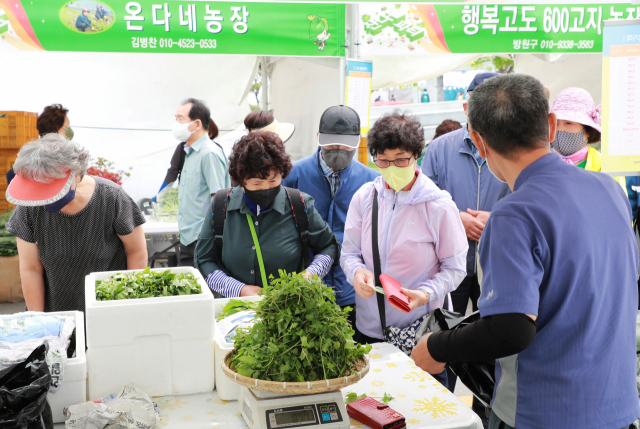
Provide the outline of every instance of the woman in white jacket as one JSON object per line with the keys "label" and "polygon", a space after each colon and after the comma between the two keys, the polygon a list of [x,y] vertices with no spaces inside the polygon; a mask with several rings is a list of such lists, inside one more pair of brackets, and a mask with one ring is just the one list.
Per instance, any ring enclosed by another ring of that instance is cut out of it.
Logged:
{"label": "woman in white jacket", "polygon": [[[420,122],[410,116],[394,113],[379,119],[369,133],[368,148],[383,176],[363,186],[353,197],[347,216],[340,262],[349,282],[354,286],[356,293],[356,325],[361,334],[355,340],[362,343],[373,343],[387,340],[397,344],[409,355],[413,346],[412,334],[429,312],[442,307],[448,293],[456,289],[466,274],[466,256],[468,245],[465,232],[456,206],[448,193],[439,189],[430,179],[421,173],[416,163],[424,147],[424,134]],[[372,243],[372,220],[374,201],[376,194],[378,209],[378,243],[381,273],[388,275],[402,284],[402,291],[408,298],[411,311],[406,313],[395,308],[385,299],[384,310],[386,325],[383,331],[377,297],[370,286],[378,283],[374,277],[374,255]]]}

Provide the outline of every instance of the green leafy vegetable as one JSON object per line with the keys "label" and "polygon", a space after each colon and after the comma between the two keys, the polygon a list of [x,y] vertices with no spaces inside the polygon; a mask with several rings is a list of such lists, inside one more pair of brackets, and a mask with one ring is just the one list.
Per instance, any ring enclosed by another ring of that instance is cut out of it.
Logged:
{"label": "green leafy vegetable", "polygon": [[364,394],[358,395],[354,392],[352,392],[348,394],[347,393],[345,402],[346,404],[365,398],[363,397],[367,397],[367,394]]}
{"label": "green leafy vegetable", "polygon": [[101,301],[169,296],[200,294],[201,288],[196,279],[191,273],[181,274],[172,273],[170,269],[162,272],[151,272],[149,267],[143,271],[134,273],[117,274],[105,280],[96,282],[96,300]]}
{"label": "green leafy vegetable", "polygon": [[389,402],[395,399],[395,398],[389,395],[385,392],[383,397],[381,401],[382,402],[387,405],[388,405]]}
{"label": "green leafy vegetable", "polygon": [[12,214],[15,208],[10,208],[2,213],[0,216],[0,256],[12,256],[18,254],[17,249],[17,242],[16,237],[9,233],[5,226]]}
{"label": "green leafy vegetable", "polygon": [[178,204],[179,188],[173,188],[167,187],[157,196],[156,219],[167,222],[177,222],[178,216]]}
{"label": "green leafy vegetable", "polygon": [[[368,396],[365,394],[358,395],[354,392],[352,392],[346,395],[345,403],[347,404],[361,399]],[[386,406],[391,401],[395,399],[395,398],[389,395],[385,392],[383,398],[382,396],[381,402],[385,404]],[[373,398],[377,398],[379,397],[375,397]]]}
{"label": "green leafy vegetable", "polygon": [[236,351],[230,362],[230,367],[241,375],[265,380],[295,382],[313,381],[348,376],[355,371],[357,361],[371,350],[371,346],[362,346],[352,341],[354,332],[347,320],[349,310],[344,310],[336,305],[334,292],[317,277],[307,279],[301,274],[288,274],[281,270],[280,279],[272,280],[272,284],[263,289],[263,296],[256,309],[256,317],[260,319],[252,328],[238,330],[235,342]]}
{"label": "green leafy vegetable", "polygon": [[256,310],[258,305],[258,301],[247,301],[243,300],[231,299],[225,306],[221,312],[216,320],[220,320],[244,310]]}

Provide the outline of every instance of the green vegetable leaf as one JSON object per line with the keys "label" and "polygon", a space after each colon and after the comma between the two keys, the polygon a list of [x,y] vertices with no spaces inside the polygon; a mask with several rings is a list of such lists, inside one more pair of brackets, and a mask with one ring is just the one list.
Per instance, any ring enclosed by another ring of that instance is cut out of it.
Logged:
{"label": "green vegetable leaf", "polygon": [[[348,313],[336,305],[334,291],[316,277],[307,279],[301,274],[289,274],[280,270],[280,279],[271,278],[271,284],[263,288],[263,300],[252,303],[231,300],[222,312],[229,315],[233,311],[245,309],[248,304],[255,308],[257,321],[251,328],[238,330],[235,341],[235,353],[229,362],[231,368],[242,374],[251,372],[253,377],[265,380],[294,382],[299,381],[312,381],[343,377],[354,373],[358,360],[371,350],[371,346],[363,346],[355,343],[352,337],[354,332],[347,320]],[[255,362],[248,368],[247,358],[252,358]]]}
{"label": "green vegetable leaf", "polygon": [[346,395],[345,403],[347,404],[361,399],[368,396],[365,394],[357,395],[357,393],[353,392],[352,392]]}
{"label": "green vegetable leaf", "polygon": [[201,293],[201,288],[196,279],[191,273],[183,274],[177,274],[168,270],[160,272],[152,272],[148,267],[141,272],[131,273],[121,273],[114,275],[107,279],[96,282],[96,300],[101,301],[127,299],[150,298],[154,297],[199,294]]}
{"label": "green vegetable leaf", "polygon": [[389,402],[395,399],[395,398],[389,395],[385,392],[383,397],[381,401],[382,402],[387,405],[388,405]]}

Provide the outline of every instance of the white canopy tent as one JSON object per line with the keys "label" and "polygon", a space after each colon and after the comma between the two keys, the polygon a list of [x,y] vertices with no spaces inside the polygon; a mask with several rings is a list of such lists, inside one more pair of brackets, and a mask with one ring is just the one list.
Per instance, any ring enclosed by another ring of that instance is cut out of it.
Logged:
{"label": "white canopy tent", "polygon": [[211,110],[212,116],[220,130],[232,130],[239,126],[250,109],[246,97],[257,70],[257,56],[243,56],[190,55],[94,53],[5,51],[1,53],[0,79],[2,90],[0,97],[0,110],[16,110],[41,112],[44,106],[59,102],[70,110],[69,116],[76,140],[86,147],[94,157],[104,157],[123,169],[133,167],[131,177],[124,182],[123,187],[135,200],[155,195],[162,182],[177,142],[171,134],[175,110],[183,99],[192,97],[204,100]]}

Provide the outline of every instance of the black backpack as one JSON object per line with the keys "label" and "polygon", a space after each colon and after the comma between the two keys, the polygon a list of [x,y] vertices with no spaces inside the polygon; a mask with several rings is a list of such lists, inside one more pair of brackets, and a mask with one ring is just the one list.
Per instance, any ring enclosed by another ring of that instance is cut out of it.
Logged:
{"label": "black backpack", "polygon": [[[294,221],[301,240],[304,270],[311,264],[308,244],[309,238],[309,220],[306,205],[301,192],[294,188],[283,187],[287,194],[288,199],[291,205]],[[226,218],[226,211],[230,193],[235,188],[229,188],[218,191],[214,196],[212,207],[213,217],[211,227],[215,235],[216,257],[218,266],[228,275],[230,275],[226,269],[222,261],[223,239],[224,226]]]}

